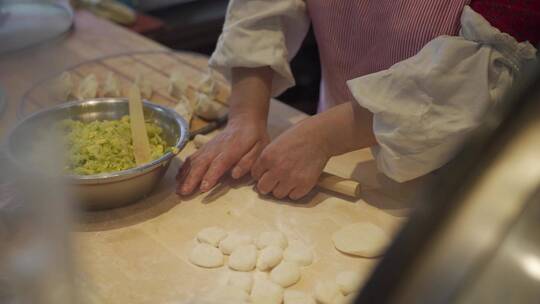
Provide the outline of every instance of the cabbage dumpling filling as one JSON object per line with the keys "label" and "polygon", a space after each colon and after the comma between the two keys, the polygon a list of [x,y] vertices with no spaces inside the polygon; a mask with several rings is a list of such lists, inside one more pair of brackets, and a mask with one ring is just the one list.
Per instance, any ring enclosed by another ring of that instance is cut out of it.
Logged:
{"label": "cabbage dumpling filling", "polygon": [[[124,170],[132,168],[136,166],[135,158],[133,152],[133,148],[129,116],[125,116],[118,120],[83,122],[70,119],[62,120],[55,125],[55,131],[59,132],[62,136],[66,151],[65,152],[66,161],[64,170],[67,172],[82,175],[90,175]],[[163,138],[163,131],[161,127],[152,122],[146,122],[146,127],[150,144],[152,160],[158,159],[171,149]]]}

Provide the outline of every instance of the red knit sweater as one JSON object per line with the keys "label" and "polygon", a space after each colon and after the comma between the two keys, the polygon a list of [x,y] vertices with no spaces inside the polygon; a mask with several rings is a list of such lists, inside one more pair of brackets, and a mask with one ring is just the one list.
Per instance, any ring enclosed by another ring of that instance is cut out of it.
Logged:
{"label": "red knit sweater", "polygon": [[540,41],[540,0],[472,0],[470,6],[490,22],[495,27],[502,31],[511,35],[521,42],[528,41],[537,47]]}

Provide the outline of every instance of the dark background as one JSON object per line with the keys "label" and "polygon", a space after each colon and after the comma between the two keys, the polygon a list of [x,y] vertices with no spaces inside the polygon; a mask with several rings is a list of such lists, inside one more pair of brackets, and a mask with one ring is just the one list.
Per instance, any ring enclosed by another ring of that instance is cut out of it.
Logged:
{"label": "dark background", "polygon": [[[149,37],[173,49],[192,51],[209,55],[213,52],[224,22],[228,0],[198,0],[193,2],[177,4],[146,12],[146,14],[161,21],[163,25],[160,29],[149,33],[144,33]],[[296,86],[288,90],[278,97],[278,99],[308,114],[316,114],[320,80],[320,66],[316,42],[311,30],[297,55],[291,63],[291,67],[296,80]]]}

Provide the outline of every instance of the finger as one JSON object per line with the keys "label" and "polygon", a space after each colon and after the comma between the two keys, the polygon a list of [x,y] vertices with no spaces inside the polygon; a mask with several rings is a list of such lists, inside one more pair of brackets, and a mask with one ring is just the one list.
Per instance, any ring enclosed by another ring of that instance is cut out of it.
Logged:
{"label": "finger", "polygon": [[238,179],[242,177],[250,171],[257,158],[260,153],[261,149],[261,144],[257,143],[248,153],[243,156],[240,160],[234,167],[231,173],[231,176],[236,179]]}
{"label": "finger", "polygon": [[176,176],[176,181],[178,182],[182,182],[188,174],[191,167],[191,159],[189,156],[184,162],[178,171],[177,175]]}
{"label": "finger", "polygon": [[263,155],[262,153],[256,160],[251,169],[251,172],[252,176],[255,180],[259,180],[267,170],[267,166],[265,165],[268,161],[267,162],[267,157],[264,153],[265,152],[263,150]]}
{"label": "finger", "polygon": [[208,191],[215,186],[219,179],[236,163],[237,159],[233,154],[229,153],[220,153],[211,163],[206,173],[202,179],[201,186],[200,190],[204,192]]}
{"label": "finger", "polygon": [[308,187],[310,186],[299,186],[295,188],[294,188],[288,195],[290,199],[294,200],[298,200],[305,196],[310,192],[313,187],[314,186]]}
{"label": "finger", "polygon": [[200,183],[208,168],[210,164],[209,159],[204,161],[199,161],[192,163],[191,167],[180,189],[181,195],[187,195],[191,194],[194,190]]}
{"label": "finger", "polygon": [[280,181],[277,186],[273,189],[272,193],[274,197],[278,199],[282,199],[286,197],[294,188],[294,187],[293,183]]}
{"label": "finger", "polygon": [[184,184],[184,182],[186,178],[189,174],[191,168],[191,164],[189,162],[185,162],[179,170],[178,173],[176,177],[177,185],[176,189],[176,193],[180,195],[182,194],[182,190],[181,189]]}
{"label": "finger", "polygon": [[277,184],[278,183],[278,179],[271,173],[267,171],[260,179],[257,184],[257,188],[260,193],[265,195],[271,192]]}

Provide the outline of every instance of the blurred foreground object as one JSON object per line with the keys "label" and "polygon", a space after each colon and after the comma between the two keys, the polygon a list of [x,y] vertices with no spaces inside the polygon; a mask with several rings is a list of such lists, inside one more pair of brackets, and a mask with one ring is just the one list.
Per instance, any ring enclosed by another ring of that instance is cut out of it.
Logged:
{"label": "blurred foreground object", "polygon": [[76,303],[72,281],[72,275],[69,236],[71,217],[71,210],[68,197],[65,192],[60,179],[54,177],[54,172],[49,172],[45,175],[31,170],[24,172],[16,168],[4,157],[0,154],[0,303],[5,304],[53,304]]}
{"label": "blurred foreground object", "polygon": [[164,8],[179,4],[197,1],[198,0],[137,0],[137,7],[142,10],[145,11],[153,10],[157,9]]}
{"label": "blurred foreground object", "polygon": [[1,0],[0,5],[0,53],[17,50],[49,41],[60,36],[69,31],[73,23],[73,13],[70,6],[66,0],[46,1],[32,0]]}
{"label": "blurred foreground object", "polygon": [[540,201],[540,65],[527,76],[519,81],[503,103],[497,104],[485,119],[484,123],[468,141],[463,150],[426,192],[420,198],[420,203],[379,264],[357,299],[357,303],[461,303],[538,303],[540,296]]}
{"label": "blurred foreground object", "polygon": [[124,25],[130,25],[134,23],[137,17],[136,12],[132,9],[126,5],[118,1],[112,0],[76,0],[76,7],[81,7],[87,9],[96,15],[110,20],[117,23]]}
{"label": "blurred foreground object", "polygon": [[5,95],[1,86],[0,87],[0,118],[2,114],[6,104],[6,99]]}

